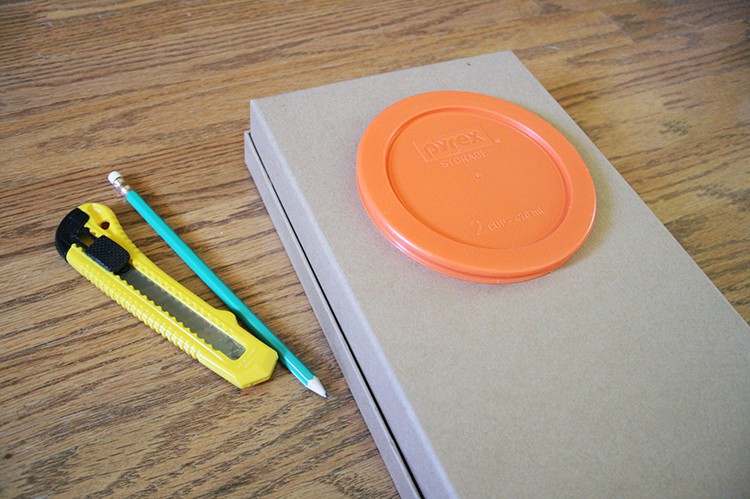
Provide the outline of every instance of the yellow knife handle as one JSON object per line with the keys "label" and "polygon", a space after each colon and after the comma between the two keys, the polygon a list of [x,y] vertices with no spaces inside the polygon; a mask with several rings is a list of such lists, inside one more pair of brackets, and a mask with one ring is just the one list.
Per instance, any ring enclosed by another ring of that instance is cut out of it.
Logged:
{"label": "yellow knife handle", "polygon": [[[166,274],[143,254],[127,236],[113,212],[104,205],[92,203],[80,206],[67,215],[58,228],[56,243],[59,252],[75,269],[112,299],[144,323],[204,365],[238,387],[243,388],[266,380],[271,376],[278,357],[276,352],[239,326],[234,314],[214,308]],[[192,322],[212,331],[214,345],[206,341],[206,331],[194,331],[175,317],[188,313]],[[148,290],[136,289],[125,277],[135,274]],[[220,343],[223,348],[214,347]]]}

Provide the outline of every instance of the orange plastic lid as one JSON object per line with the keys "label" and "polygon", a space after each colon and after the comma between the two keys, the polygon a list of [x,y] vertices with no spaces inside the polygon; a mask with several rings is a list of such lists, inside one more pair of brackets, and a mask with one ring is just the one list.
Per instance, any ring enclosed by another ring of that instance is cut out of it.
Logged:
{"label": "orange plastic lid", "polygon": [[371,122],[362,137],[357,154],[357,179],[359,194],[368,213],[379,230],[405,254],[430,268],[451,276],[477,282],[504,283],[528,280],[549,273],[560,266],[582,246],[592,227],[596,206],[594,185],[588,170],[578,152],[556,129],[536,115],[518,106],[491,96],[464,92],[446,91],[421,94],[404,99],[387,108]]}

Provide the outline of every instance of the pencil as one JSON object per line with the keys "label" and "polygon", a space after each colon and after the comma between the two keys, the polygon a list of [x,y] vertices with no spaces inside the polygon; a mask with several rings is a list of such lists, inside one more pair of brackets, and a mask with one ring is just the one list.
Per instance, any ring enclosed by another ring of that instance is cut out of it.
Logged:
{"label": "pencil", "polygon": [[317,376],[312,373],[277,337],[224,283],[156,213],[125,180],[119,172],[115,171],[109,174],[108,179],[113,186],[159,235],[203,281],[237,316],[249,331],[277,352],[281,363],[288,368],[297,379],[306,387],[324,398],[328,398],[325,390]]}

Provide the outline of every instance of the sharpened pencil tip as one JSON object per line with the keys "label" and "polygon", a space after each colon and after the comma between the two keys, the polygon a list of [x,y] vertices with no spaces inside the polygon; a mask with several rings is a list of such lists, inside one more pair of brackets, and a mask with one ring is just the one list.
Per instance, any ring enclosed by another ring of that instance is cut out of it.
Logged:
{"label": "sharpened pencil tip", "polygon": [[327,399],[329,398],[326,392],[319,379],[315,376],[307,385],[307,387],[314,392],[322,397]]}

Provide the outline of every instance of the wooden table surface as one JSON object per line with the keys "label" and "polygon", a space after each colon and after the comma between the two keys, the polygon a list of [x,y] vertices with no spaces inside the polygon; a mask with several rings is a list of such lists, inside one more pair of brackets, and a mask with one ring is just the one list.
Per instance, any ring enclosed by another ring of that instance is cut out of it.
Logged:
{"label": "wooden table surface", "polygon": [[[250,99],[440,61],[511,48],[600,148],[745,319],[750,319],[750,52],[747,2],[544,0],[402,2],[291,2],[101,0],[94,2],[7,2],[0,5],[0,180],[0,496],[221,496],[386,497],[397,494],[243,162],[242,132],[248,128]],[[113,208],[132,240],[162,268],[216,307],[221,304],[106,182],[107,173],[117,168],[216,272],[319,376],[332,396],[328,402],[306,390],[280,365],[270,381],[240,392],[198,364],[105,297],[60,258],[53,245],[55,229],[66,212],[84,202],[102,202]]]}

